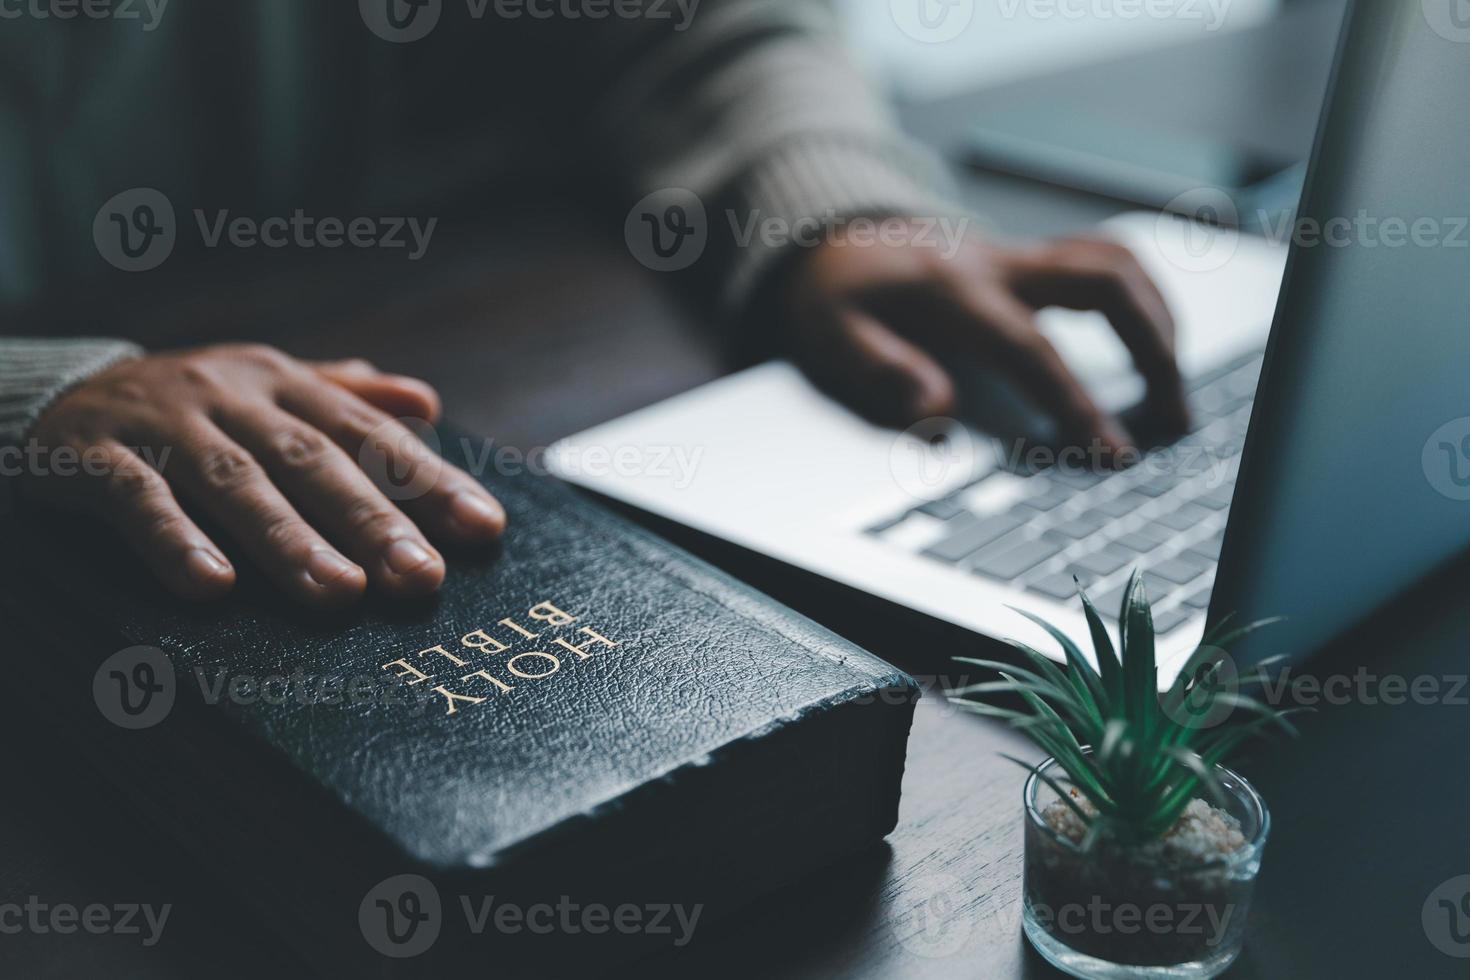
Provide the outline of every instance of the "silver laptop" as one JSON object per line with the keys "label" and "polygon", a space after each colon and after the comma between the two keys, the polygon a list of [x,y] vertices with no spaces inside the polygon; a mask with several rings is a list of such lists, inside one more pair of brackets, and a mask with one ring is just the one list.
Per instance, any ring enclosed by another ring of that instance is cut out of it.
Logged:
{"label": "silver laptop", "polygon": [[[1179,351],[1196,417],[1195,430],[1122,472],[1101,473],[951,420],[932,420],[905,434],[874,427],[819,393],[789,363],[770,362],[562,441],[552,452],[553,468],[568,481],[985,636],[1019,638],[1045,651],[1055,646],[1011,607],[1024,608],[1073,633],[1086,633],[1072,579],[1079,578],[1104,612],[1114,612],[1130,570],[1144,568],[1159,633],[1160,684],[1167,684],[1214,618],[1288,616],[1236,653],[1239,662],[1310,651],[1470,543],[1470,204],[1470,135],[1459,108],[1470,85],[1470,28],[1428,4],[1359,3],[1350,14],[1298,224],[1273,242],[1171,216],[1127,214],[1098,229],[1128,246],[1157,280],[1180,324]],[[1108,327],[1092,315],[1049,310],[1043,327],[1102,405],[1118,411],[1138,401],[1143,386]]]}

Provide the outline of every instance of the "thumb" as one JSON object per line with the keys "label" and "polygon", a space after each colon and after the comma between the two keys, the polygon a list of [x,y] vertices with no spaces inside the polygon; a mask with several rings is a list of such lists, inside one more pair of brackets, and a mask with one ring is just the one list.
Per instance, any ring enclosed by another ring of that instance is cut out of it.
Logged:
{"label": "thumb", "polygon": [[353,393],[391,416],[421,419],[428,422],[437,421],[441,411],[441,400],[433,387],[421,380],[401,375],[382,373],[366,360],[353,359],[333,362],[316,362],[312,366],[321,377]]}

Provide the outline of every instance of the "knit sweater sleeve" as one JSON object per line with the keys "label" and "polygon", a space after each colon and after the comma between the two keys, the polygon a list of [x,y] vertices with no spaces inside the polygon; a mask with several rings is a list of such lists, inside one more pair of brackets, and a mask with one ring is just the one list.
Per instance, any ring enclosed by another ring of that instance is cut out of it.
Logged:
{"label": "knit sweater sleeve", "polygon": [[[750,234],[750,229],[818,229],[853,218],[958,216],[945,168],[897,127],[885,103],[850,56],[831,0],[703,0],[685,23],[604,32],[596,93],[587,103],[586,135],[605,163],[627,186],[628,204],[669,191],[692,192],[705,213],[716,291],[727,312],[738,312],[781,254],[801,245],[789,234]],[[637,36],[611,51],[617,39]]]}
{"label": "knit sweater sleeve", "polygon": [[57,398],[82,381],[122,360],[141,355],[141,347],[125,341],[106,339],[46,339],[0,338],[0,445],[17,445],[24,441],[37,420]]}

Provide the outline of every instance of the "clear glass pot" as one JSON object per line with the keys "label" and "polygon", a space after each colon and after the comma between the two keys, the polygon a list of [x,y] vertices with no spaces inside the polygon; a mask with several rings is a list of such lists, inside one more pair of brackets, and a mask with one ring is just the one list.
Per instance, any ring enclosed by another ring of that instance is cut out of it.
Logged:
{"label": "clear glass pot", "polygon": [[[1244,778],[1222,766],[1215,769],[1227,797],[1225,811],[1238,822],[1246,843],[1227,855],[1191,864],[1161,861],[1158,850],[1098,842],[1088,851],[1051,827],[1042,814],[1057,795],[1034,773],[1024,785],[1025,853],[1023,929],[1030,942],[1049,963],[1074,976],[1104,980],[1213,977],[1225,970],[1238,956],[1244,937],[1248,911],[1270,827],[1270,817],[1262,798]],[[1072,783],[1051,758],[1039,769],[1067,790]]]}

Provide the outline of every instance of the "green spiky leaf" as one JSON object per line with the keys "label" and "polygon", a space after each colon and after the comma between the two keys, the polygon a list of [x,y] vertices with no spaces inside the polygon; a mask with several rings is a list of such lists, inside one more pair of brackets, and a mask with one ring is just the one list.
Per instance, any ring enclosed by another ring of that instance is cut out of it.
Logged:
{"label": "green spiky leaf", "polygon": [[[1020,760],[1012,760],[1034,772],[1089,825],[1088,840],[1104,832],[1129,841],[1146,841],[1168,832],[1193,798],[1221,799],[1223,792],[1216,770],[1241,743],[1274,727],[1295,735],[1289,716],[1303,709],[1282,711],[1251,695],[1263,677],[1236,678],[1226,650],[1236,641],[1275,620],[1236,627],[1227,615],[1206,636],[1167,691],[1159,694],[1152,613],[1140,572],[1134,570],[1122,597],[1116,648],[1094,604],[1078,588],[1093,647],[1091,660],[1074,640],[1044,620],[1019,610],[1055,641],[1061,651],[1061,664],[1023,643],[1012,643],[1026,664],[1018,667],[1000,661],[961,657],[955,660],[998,674],[1000,679],[965,684],[948,692],[951,702],[962,710],[1006,722],[1048,754],[1097,813],[1089,816],[1051,776]],[[1011,708],[985,701],[991,694],[1018,697]],[[1216,683],[1217,672],[1231,683]]]}

